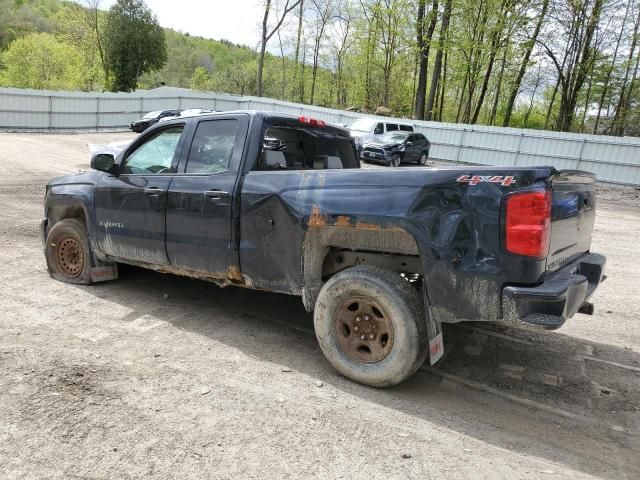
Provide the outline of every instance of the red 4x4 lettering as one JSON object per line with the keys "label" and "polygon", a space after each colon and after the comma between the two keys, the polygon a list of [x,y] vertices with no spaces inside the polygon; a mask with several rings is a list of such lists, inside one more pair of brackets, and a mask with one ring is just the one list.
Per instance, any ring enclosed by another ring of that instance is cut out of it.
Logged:
{"label": "red 4x4 lettering", "polygon": [[463,183],[467,183],[472,186],[476,185],[483,182],[492,183],[497,183],[503,186],[509,186],[514,183],[516,183],[516,178],[513,176],[495,176],[463,175],[458,178],[456,182]]}

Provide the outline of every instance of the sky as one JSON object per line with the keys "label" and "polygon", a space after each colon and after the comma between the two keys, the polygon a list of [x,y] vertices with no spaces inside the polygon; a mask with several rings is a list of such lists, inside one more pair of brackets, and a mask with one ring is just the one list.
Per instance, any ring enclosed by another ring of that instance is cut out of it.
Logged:
{"label": "sky", "polygon": [[[145,0],[146,4],[156,15],[161,26],[170,28],[194,35],[219,40],[228,40],[234,43],[246,45],[255,49],[259,40],[259,27],[262,13],[261,0]],[[102,0],[101,9],[108,9],[116,0]]]}

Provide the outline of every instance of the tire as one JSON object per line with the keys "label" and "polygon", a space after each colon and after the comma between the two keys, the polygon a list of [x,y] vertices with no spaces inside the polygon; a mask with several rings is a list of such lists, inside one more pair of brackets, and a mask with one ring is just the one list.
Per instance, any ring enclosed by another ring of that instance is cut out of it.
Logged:
{"label": "tire", "polygon": [[392,167],[399,167],[401,163],[401,157],[398,155],[394,155],[391,160],[390,165]]}
{"label": "tire", "polygon": [[54,224],[47,234],[45,250],[45,256],[49,273],[55,280],[76,284],[91,284],[91,254],[86,226],[81,222],[75,219],[64,219]]}
{"label": "tire", "polygon": [[323,354],[340,374],[357,382],[374,387],[387,387],[399,384],[411,376],[423,363],[428,353],[426,322],[419,294],[414,287],[397,273],[370,266],[359,266],[345,269],[329,279],[322,288],[315,306],[314,325],[316,336]]}
{"label": "tire", "polygon": [[428,160],[428,153],[429,152],[425,151],[423,153],[422,151],[420,158],[418,159],[418,163],[420,166],[424,166],[427,164]]}

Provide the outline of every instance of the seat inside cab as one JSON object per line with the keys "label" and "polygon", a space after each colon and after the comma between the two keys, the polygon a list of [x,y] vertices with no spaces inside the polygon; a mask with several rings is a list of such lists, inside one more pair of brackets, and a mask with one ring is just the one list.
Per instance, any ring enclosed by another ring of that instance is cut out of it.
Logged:
{"label": "seat inside cab", "polygon": [[267,129],[264,137],[262,151],[255,170],[267,171],[284,170],[317,170],[355,168],[359,167],[355,151],[349,138],[338,133],[335,129],[312,127],[299,123],[288,122],[282,125],[273,125]]}

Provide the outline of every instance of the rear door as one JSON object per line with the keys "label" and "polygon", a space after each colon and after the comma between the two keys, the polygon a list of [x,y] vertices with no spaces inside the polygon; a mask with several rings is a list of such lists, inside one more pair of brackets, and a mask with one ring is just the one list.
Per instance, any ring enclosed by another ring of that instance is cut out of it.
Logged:
{"label": "rear door", "polygon": [[180,159],[180,166],[168,190],[166,216],[166,249],[171,265],[201,272],[224,274],[232,263],[231,254],[234,243],[232,215],[234,194],[249,122],[248,115],[220,115],[213,119],[209,118],[198,121],[189,146]]}
{"label": "rear door", "polygon": [[416,159],[420,158],[423,152],[428,154],[429,146],[427,139],[421,134],[414,134],[414,141],[416,148]]}
{"label": "rear door", "polygon": [[165,247],[165,216],[166,194],[174,173],[183,139],[183,125],[173,125],[155,131],[143,136],[126,151],[120,166],[120,175],[103,176],[95,190],[95,206],[97,221],[96,239],[98,246],[103,253],[119,259],[160,265],[168,263]]}
{"label": "rear door", "polygon": [[547,270],[557,270],[589,251],[595,220],[595,209],[596,199],[594,175],[586,172],[570,171],[563,171],[553,179],[552,186],[551,235],[549,253],[547,260]]}
{"label": "rear door", "polygon": [[407,137],[406,149],[405,160],[414,161],[419,157],[417,152],[419,147],[416,142],[416,137],[413,133]]}

